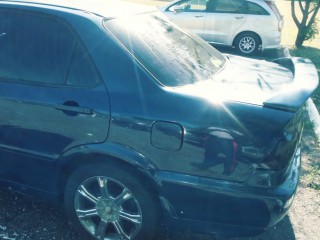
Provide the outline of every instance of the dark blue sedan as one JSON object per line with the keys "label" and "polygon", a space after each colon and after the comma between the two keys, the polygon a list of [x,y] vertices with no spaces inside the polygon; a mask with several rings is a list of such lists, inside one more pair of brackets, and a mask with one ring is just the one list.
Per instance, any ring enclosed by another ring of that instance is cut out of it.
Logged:
{"label": "dark blue sedan", "polygon": [[142,10],[134,5],[117,0],[75,1],[0,1],[0,2],[0,185],[41,199],[63,203],[73,226],[86,239],[151,239],[155,237],[161,222],[172,228],[181,228],[216,234],[233,235],[255,235],[274,225],[284,217],[293,199],[299,179],[300,157],[300,142],[303,125],[303,105],[319,84],[315,66],[306,58],[283,58],[268,62],[222,54],[196,36],[178,27],[157,10]]}

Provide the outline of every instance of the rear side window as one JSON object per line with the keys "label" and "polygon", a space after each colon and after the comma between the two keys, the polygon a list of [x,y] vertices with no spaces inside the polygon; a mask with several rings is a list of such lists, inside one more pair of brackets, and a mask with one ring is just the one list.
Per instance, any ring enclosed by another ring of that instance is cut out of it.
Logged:
{"label": "rear side window", "polygon": [[73,34],[60,22],[51,19],[24,13],[16,13],[8,12],[4,13],[0,13],[0,78],[49,84],[64,84],[72,58],[76,44]]}
{"label": "rear side window", "polygon": [[83,47],[78,44],[75,51],[70,68],[67,79],[67,85],[78,86],[89,86],[93,85],[98,82],[99,82],[99,75],[96,70],[92,62],[90,57]]}
{"label": "rear side window", "polygon": [[210,1],[215,2],[215,12],[220,13],[241,13],[242,1],[232,0],[209,0],[210,3]]}
{"label": "rear side window", "polygon": [[255,3],[251,2],[247,2],[245,1],[243,9],[244,9],[244,13],[254,15],[270,15],[269,12],[259,5]]}

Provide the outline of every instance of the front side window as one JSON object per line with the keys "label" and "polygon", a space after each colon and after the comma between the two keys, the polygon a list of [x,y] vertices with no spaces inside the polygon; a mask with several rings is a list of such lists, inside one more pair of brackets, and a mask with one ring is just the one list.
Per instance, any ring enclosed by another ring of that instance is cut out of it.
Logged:
{"label": "front side window", "polygon": [[26,13],[0,12],[0,78],[12,81],[19,81],[29,83],[61,85],[84,86],[92,85],[98,82],[99,78],[95,68],[89,55],[79,42],[78,39],[68,27],[60,21],[46,17],[34,15]]}
{"label": "front side window", "polygon": [[170,21],[161,13],[156,12],[154,13],[144,14],[123,18],[104,21],[104,26],[141,64],[149,72],[161,83],[166,86],[179,86],[196,83],[197,82],[212,79],[213,75],[218,72],[224,67],[226,60],[223,55],[201,39],[188,33],[181,29]]}
{"label": "front side window", "polygon": [[173,12],[202,12],[206,10],[206,3],[205,1],[193,0],[185,0],[177,3],[169,8],[168,11]]}

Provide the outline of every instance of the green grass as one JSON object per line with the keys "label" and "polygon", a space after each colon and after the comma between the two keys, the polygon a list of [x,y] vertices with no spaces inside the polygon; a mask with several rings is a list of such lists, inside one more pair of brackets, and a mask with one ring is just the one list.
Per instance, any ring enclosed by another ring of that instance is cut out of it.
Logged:
{"label": "green grass", "polygon": [[303,144],[302,144],[305,149],[303,150],[307,152],[307,160],[306,158],[307,163],[302,164],[302,168],[301,181],[304,186],[315,190],[320,190],[320,163],[318,160],[320,155],[319,154],[319,149],[320,143],[319,138],[315,133],[314,129],[315,125],[307,116],[307,114],[306,113],[305,118],[304,131]]}
{"label": "green grass", "polygon": [[309,168],[305,170],[306,172],[303,177],[304,181],[307,183],[307,187],[317,190],[320,190],[320,163],[318,162],[312,162],[309,167]]}
{"label": "green grass", "polygon": [[[308,58],[313,62],[318,72],[319,77],[320,75],[320,34],[318,34],[314,40],[310,41],[305,41],[302,48],[294,48],[294,43],[297,31],[297,29],[292,19],[291,14],[291,10],[290,3],[288,2],[277,0],[276,2],[280,9],[281,13],[285,16],[285,24],[283,34],[283,44],[289,48],[291,56],[295,56],[299,57]],[[307,137],[304,137],[304,141],[308,141],[309,138],[309,143],[307,144],[312,151],[308,153],[309,157],[309,164],[303,164],[302,179],[301,179],[304,184],[311,189],[320,190],[320,163],[319,161],[320,141],[319,137],[315,134],[314,129],[314,124],[309,118],[305,120],[305,130],[307,133]],[[312,97],[313,100],[319,111],[320,109],[320,87],[319,85]],[[320,15],[318,13],[318,20],[320,19]]]}
{"label": "green grass", "polygon": [[314,122],[313,122],[309,120],[307,121],[305,121],[305,125],[304,126],[305,130],[312,130],[313,131],[315,126]]}
{"label": "green grass", "polygon": [[309,132],[310,137],[313,139],[314,144],[320,145],[318,144],[320,144],[320,140],[316,133],[315,134],[314,128],[315,130],[315,126],[314,122],[313,122],[308,118],[307,117],[304,121],[304,130]]}

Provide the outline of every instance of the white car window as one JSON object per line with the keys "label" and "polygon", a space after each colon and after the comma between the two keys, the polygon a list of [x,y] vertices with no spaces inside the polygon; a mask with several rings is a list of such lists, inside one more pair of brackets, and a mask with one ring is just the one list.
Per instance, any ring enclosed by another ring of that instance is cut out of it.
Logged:
{"label": "white car window", "polygon": [[187,1],[182,1],[170,7],[168,10],[172,12],[177,12],[175,11],[182,12],[204,12],[206,9],[205,1],[191,0],[185,0]]}
{"label": "white car window", "polygon": [[215,12],[226,13],[241,13],[241,9],[243,2],[244,1],[226,0],[209,0],[209,2],[211,1],[215,2]]}
{"label": "white car window", "polygon": [[251,2],[246,2],[245,12],[243,12],[247,14],[258,15],[270,15],[270,14],[267,10],[255,3]]}

